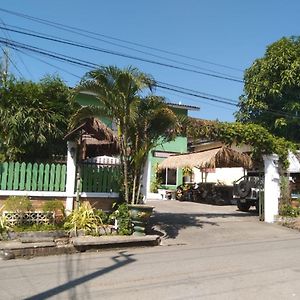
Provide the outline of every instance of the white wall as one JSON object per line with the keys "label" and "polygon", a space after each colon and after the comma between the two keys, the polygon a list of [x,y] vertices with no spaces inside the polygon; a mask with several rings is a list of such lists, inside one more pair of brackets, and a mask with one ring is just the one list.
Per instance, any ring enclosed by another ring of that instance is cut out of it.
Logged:
{"label": "white wall", "polygon": [[[214,173],[203,173],[205,174],[202,176],[206,176],[206,182],[218,183],[218,182],[225,185],[233,185],[233,182],[237,180],[243,176],[244,174],[244,169],[242,168],[216,168]],[[201,172],[198,168],[193,168],[194,176],[194,182],[202,182]]]}

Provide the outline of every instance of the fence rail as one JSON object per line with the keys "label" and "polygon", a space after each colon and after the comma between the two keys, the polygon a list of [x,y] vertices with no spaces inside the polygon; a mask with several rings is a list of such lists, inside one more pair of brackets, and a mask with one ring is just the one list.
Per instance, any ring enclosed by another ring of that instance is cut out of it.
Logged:
{"label": "fence rail", "polygon": [[49,191],[64,192],[66,189],[66,164],[51,164],[35,163],[5,162],[0,164],[0,186],[1,190],[30,191]]}

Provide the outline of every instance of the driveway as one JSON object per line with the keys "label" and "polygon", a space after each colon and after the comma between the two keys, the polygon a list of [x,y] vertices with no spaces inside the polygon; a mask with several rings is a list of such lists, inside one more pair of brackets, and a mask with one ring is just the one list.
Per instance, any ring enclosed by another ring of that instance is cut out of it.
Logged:
{"label": "driveway", "polygon": [[295,235],[294,231],[275,224],[268,224],[260,221],[254,210],[247,213],[239,211],[235,205],[220,206],[190,202],[182,202],[175,200],[168,200],[164,201],[148,201],[147,204],[154,206],[155,213],[151,221],[151,225],[154,233],[161,235],[162,241],[162,245],[202,245],[221,244],[229,242],[239,242],[253,240],[280,238],[282,234],[287,235]]}

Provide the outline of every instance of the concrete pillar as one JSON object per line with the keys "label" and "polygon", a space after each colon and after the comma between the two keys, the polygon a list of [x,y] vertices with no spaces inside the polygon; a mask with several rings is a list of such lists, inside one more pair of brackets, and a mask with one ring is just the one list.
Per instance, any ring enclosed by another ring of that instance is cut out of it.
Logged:
{"label": "concrete pillar", "polygon": [[67,171],[66,192],[67,196],[66,203],[66,213],[69,214],[73,209],[73,198],[75,190],[76,176],[76,165],[77,147],[77,143],[73,141],[67,141]]}
{"label": "concrete pillar", "polygon": [[151,174],[151,163],[148,156],[148,158],[147,161],[144,167],[143,174],[143,178],[142,183],[141,192],[143,196],[143,201],[146,202],[148,197],[148,193],[150,192]]}
{"label": "concrete pillar", "polygon": [[280,179],[278,167],[278,155],[273,154],[271,155],[263,155],[264,165],[265,171],[264,194],[264,216],[265,222],[273,223],[277,214],[278,216],[278,209],[280,193]]}

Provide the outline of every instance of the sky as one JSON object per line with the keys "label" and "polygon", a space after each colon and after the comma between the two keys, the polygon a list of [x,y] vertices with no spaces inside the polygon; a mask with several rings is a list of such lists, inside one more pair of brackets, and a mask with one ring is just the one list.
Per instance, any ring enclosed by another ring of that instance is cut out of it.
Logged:
{"label": "sky", "polygon": [[[91,67],[74,64],[27,50],[33,46],[38,52],[51,51],[53,56],[64,55],[67,60],[81,59],[83,64],[94,65],[115,65],[121,68],[131,65],[152,76],[163,86],[171,89],[156,88],[155,94],[166,97],[167,102],[178,103],[199,107],[200,111],[191,111],[189,115],[198,118],[233,122],[239,96],[243,94],[243,72],[257,59],[263,57],[267,46],[284,37],[299,35],[299,21],[300,0],[253,0],[249,1],[231,0],[153,0],[149,1],[133,0],[85,0],[51,0],[46,1],[26,0],[1,0],[0,5],[0,26],[1,52],[6,49],[5,40],[26,44],[27,49],[22,48],[18,50],[8,48],[9,58],[9,69],[16,77],[37,81],[47,74],[57,74],[71,87],[76,86],[82,77]],[[16,30],[41,36],[67,40],[77,45],[81,44],[98,50],[86,49],[26,35],[8,30]],[[55,27],[48,25],[49,21],[56,23]]]}

